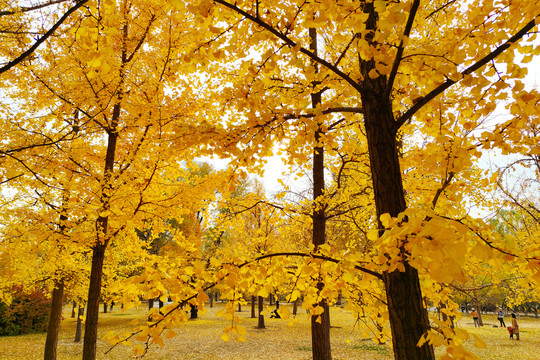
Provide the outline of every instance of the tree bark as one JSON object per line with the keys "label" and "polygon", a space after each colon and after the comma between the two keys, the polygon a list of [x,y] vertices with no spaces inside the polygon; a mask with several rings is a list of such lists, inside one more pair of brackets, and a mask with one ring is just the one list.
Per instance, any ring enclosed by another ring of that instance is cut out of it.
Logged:
{"label": "tree bark", "polygon": [[56,360],[57,356],[57,349],[58,337],[62,315],[62,305],[64,290],[64,283],[62,279],[57,283],[56,283],[52,293],[52,299],[50,315],[45,346],[44,356],[44,360]]}
{"label": "tree bark", "polygon": [[[150,311],[154,306],[154,299],[149,299],[148,302],[148,310]],[[152,321],[151,316],[150,314],[148,317],[148,321]]]}
{"label": "tree bark", "polygon": [[101,290],[102,273],[104,257],[106,248],[106,244],[98,244],[93,247],[90,281],[87,305],[87,312],[86,316],[84,340],[83,351],[83,360],[95,360],[96,356],[97,329],[99,313],[99,302]]}
{"label": "tree bark", "polygon": [[[383,232],[383,227],[380,221],[380,215],[387,213],[394,217],[406,209],[405,193],[403,188],[402,173],[400,168],[396,124],[392,108],[391,91],[387,91],[388,79],[384,74],[373,79],[369,76],[371,71],[375,68],[375,60],[361,60],[360,68],[363,78],[358,89],[360,93],[364,112],[364,123],[366,132],[378,224],[378,228]],[[404,271],[386,271],[382,273],[387,300],[395,360],[435,360],[433,347],[427,343],[420,347],[415,346],[419,340],[430,328],[427,310],[424,306],[418,273],[407,261],[404,247],[402,243],[399,247]],[[366,41],[375,47],[379,46],[372,39],[377,27],[378,16],[372,3],[367,3],[363,11],[369,15],[366,24]]]}
{"label": "tree bark", "polygon": [[75,337],[74,342],[79,342],[81,341],[82,329],[82,318],[84,315],[84,306],[79,306],[78,309],[78,313],[76,327]]}
{"label": "tree bark", "polygon": [[256,302],[256,296],[252,295],[251,298],[251,318],[256,318],[255,304]]}
{"label": "tree bark", "polygon": [[[312,241],[315,246],[315,251],[317,251],[318,246],[324,244],[326,240],[326,223],[325,204],[316,203],[324,193],[325,186],[324,171],[324,145],[319,144],[320,139],[324,134],[319,123],[314,135],[315,145],[313,153],[313,167],[312,171],[314,210],[312,216]],[[312,349],[313,360],[331,360],[330,325],[329,307],[325,299],[317,305],[322,307],[325,311],[318,317],[311,317]],[[317,31],[313,28],[309,28],[309,35],[311,40],[310,47],[314,54],[317,54]],[[312,106],[315,110],[322,102],[321,93],[318,91],[311,94]],[[317,285],[320,293],[324,287],[324,283],[320,280]],[[317,71],[316,63],[313,65]]]}
{"label": "tree bark", "polygon": [[[362,83],[363,87],[361,92],[362,102],[364,109],[364,119],[367,138],[377,217],[379,219],[381,215],[388,212],[393,218],[406,209],[406,204],[399,161],[396,135],[393,125],[395,124],[390,98],[383,98],[386,81],[384,77],[370,80],[366,72],[366,80]],[[430,327],[427,311],[424,307],[418,273],[405,259],[404,249],[401,245],[400,250],[405,271],[383,272],[383,279],[386,292],[394,353],[396,360],[435,360],[433,347],[426,344],[421,347],[416,346],[422,335],[428,331]],[[368,70],[374,64],[364,64],[364,72]],[[378,223],[379,229],[383,229],[380,219]]]}
{"label": "tree bark", "polygon": [[264,300],[262,296],[258,296],[258,324],[257,328],[262,329],[266,328],[265,327],[264,316],[262,313],[264,310]]}
{"label": "tree bark", "polygon": [[475,303],[476,309],[478,313],[478,324],[481,328],[484,324],[483,323],[481,312],[480,301],[479,303],[478,298],[475,294]]}
{"label": "tree bark", "polygon": [[73,301],[72,304],[72,309],[71,318],[75,318],[76,316],[76,311],[77,305],[75,301]]}

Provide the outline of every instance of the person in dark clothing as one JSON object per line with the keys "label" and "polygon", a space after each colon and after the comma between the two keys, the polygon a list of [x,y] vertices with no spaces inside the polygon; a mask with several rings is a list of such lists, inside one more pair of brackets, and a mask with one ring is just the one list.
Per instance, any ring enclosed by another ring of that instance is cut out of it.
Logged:
{"label": "person in dark clothing", "polygon": [[499,308],[498,315],[498,319],[500,323],[500,327],[506,327],[504,320],[504,312],[502,308]]}
{"label": "person in dark clothing", "polygon": [[271,314],[270,318],[279,318],[277,319],[281,318],[278,312],[279,306],[279,301],[276,300],[276,309],[271,312]]}

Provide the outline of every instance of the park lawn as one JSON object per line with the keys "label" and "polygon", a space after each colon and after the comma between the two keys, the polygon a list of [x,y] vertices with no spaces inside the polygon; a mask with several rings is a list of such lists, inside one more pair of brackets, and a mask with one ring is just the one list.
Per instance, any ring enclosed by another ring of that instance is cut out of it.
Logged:
{"label": "park lawn", "polygon": [[[246,342],[224,342],[220,337],[224,328],[230,323],[226,320],[216,317],[215,313],[224,305],[218,304],[215,308],[209,308],[196,320],[188,322],[175,328],[176,337],[166,340],[164,348],[153,344],[144,359],[151,360],[202,360],[235,359],[298,360],[311,358],[311,343],[308,317],[299,309],[300,314],[291,327],[288,320],[265,318],[267,328],[263,330],[255,329],[257,319],[250,319],[250,309],[245,306],[240,315],[247,330]],[[480,336],[487,345],[487,349],[478,349],[473,346],[473,339],[464,345],[482,359],[515,359],[532,360],[539,359],[540,339],[540,320],[532,319],[520,319],[521,341],[510,341],[506,329],[492,327],[497,321],[494,316],[484,315],[485,327],[475,329],[470,318],[465,317],[457,322],[457,326]],[[368,339],[369,335],[363,321],[356,322],[351,314],[339,307],[335,307],[331,309],[332,327],[331,334],[333,359],[393,360],[391,348],[387,345],[377,345]],[[0,360],[25,360],[42,359],[46,334],[30,335],[0,338]],[[130,330],[130,321],[137,319],[141,322],[145,320],[145,308],[125,311],[116,308],[112,313],[100,314],[99,337],[111,330],[121,333]],[[58,360],[80,360],[82,356],[82,343],[74,343],[75,320],[70,318],[71,309],[66,307],[64,311],[65,318],[62,323],[58,351]],[[107,354],[103,354],[111,347],[108,343],[99,340],[97,352],[97,359],[125,359],[136,358],[130,347],[118,346]],[[443,354],[442,349],[437,349],[437,355]]]}

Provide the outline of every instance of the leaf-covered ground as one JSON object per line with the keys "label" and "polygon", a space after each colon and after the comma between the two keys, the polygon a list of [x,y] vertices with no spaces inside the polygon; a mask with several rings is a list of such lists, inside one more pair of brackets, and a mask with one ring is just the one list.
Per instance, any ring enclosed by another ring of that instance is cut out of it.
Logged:
{"label": "leaf-covered ground", "polygon": [[[220,337],[228,322],[215,316],[216,311],[223,305],[209,309],[197,320],[191,321],[175,329],[177,337],[167,340],[163,348],[153,344],[145,358],[150,360],[195,359],[205,360],[222,359],[237,359],[294,360],[311,358],[311,344],[308,318],[304,314],[297,316],[293,326],[286,320],[265,318],[267,328],[263,330],[256,329],[256,319],[251,319],[249,308],[245,307],[240,315],[247,330],[246,342],[224,342]],[[535,360],[540,358],[540,319],[520,318],[521,341],[509,341],[506,329],[493,327],[497,322],[494,316],[484,315],[485,327],[475,329],[470,318],[465,317],[458,322],[458,326],[480,336],[488,346],[485,350],[474,348],[472,339],[466,347],[483,359],[508,359]],[[389,360],[393,358],[391,348],[386,345],[377,345],[372,342],[363,321],[357,322],[346,310],[336,307],[332,309],[332,328],[331,333],[333,359]],[[35,334],[23,336],[0,338],[0,359],[13,360],[23,360],[42,359],[45,334]],[[65,308],[58,349],[58,360],[81,359],[82,343],[74,343],[75,320],[70,318],[70,309]],[[116,308],[112,313],[100,314],[100,336],[111,330],[122,332],[130,329],[130,323],[134,318],[144,322],[145,316],[144,309],[125,311]],[[121,345],[105,355],[104,353],[111,345],[101,340],[98,344],[98,359],[129,359],[135,357],[131,349]]]}

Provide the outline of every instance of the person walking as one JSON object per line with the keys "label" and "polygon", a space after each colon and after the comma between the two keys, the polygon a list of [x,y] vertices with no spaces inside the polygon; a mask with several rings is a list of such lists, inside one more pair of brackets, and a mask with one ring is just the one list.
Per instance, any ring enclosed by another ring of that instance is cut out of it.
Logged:
{"label": "person walking", "polygon": [[500,327],[501,327],[505,328],[506,326],[504,320],[504,312],[502,308],[499,308],[498,315],[498,319],[500,323]]}
{"label": "person walking", "polygon": [[519,333],[519,326],[517,322],[516,315],[513,313],[511,314],[512,318],[512,335],[516,335],[516,340],[520,340]]}
{"label": "person walking", "polygon": [[479,323],[479,315],[477,311],[473,308],[471,312],[471,315],[473,319],[475,328],[480,326]]}

